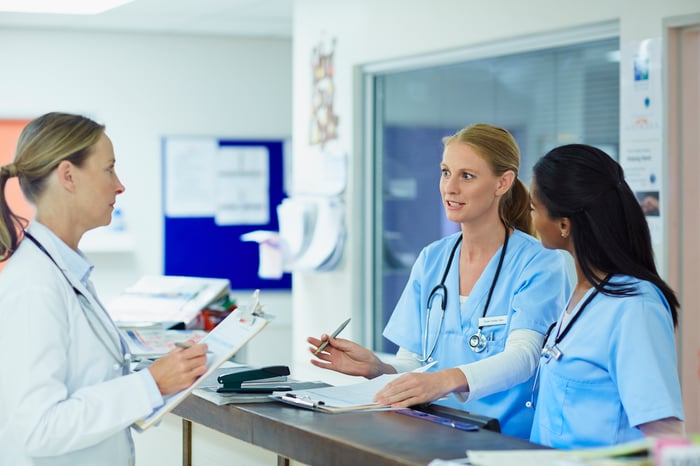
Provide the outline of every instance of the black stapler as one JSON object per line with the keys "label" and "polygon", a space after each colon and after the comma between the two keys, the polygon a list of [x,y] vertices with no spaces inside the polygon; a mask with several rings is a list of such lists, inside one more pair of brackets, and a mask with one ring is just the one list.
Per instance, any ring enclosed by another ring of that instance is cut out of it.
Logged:
{"label": "black stapler", "polygon": [[281,366],[271,366],[255,369],[248,369],[220,376],[216,379],[223,385],[216,390],[220,393],[272,393],[276,391],[289,391],[292,387],[284,385],[268,384],[253,386],[242,387],[242,383],[258,380],[290,375],[289,367],[280,365]]}

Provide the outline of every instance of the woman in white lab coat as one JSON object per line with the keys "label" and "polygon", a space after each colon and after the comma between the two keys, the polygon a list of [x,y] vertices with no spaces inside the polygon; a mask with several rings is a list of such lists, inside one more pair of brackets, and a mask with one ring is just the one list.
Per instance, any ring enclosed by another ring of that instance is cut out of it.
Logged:
{"label": "woman in white lab coat", "polygon": [[[115,158],[112,144],[100,124],[79,115],[49,113],[31,121],[21,134],[14,161],[0,168],[0,258],[9,259],[0,276],[0,326],[3,330],[0,346],[4,361],[0,386],[0,464],[17,466],[34,465],[134,465],[134,450],[129,426],[163,404],[163,396],[187,387],[206,370],[206,345],[198,344],[186,349],[177,349],[154,363],[148,370],[131,373],[125,343],[97,296],[89,278],[93,266],[78,248],[82,234],[93,228],[109,224],[116,197],[125,190],[115,172]],[[17,176],[24,195],[36,207],[36,217],[25,231],[27,222],[14,214],[6,203],[5,190],[7,179]]]}

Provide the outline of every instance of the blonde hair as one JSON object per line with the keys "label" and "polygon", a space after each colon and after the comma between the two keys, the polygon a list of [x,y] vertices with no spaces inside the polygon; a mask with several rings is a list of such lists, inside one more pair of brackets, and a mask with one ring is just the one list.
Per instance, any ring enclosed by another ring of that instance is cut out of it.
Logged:
{"label": "blonde hair", "polygon": [[31,121],[21,132],[13,162],[0,168],[0,260],[6,260],[11,256],[21,239],[19,232],[29,224],[27,220],[13,213],[8,204],[5,195],[6,182],[10,178],[17,175],[22,192],[29,202],[34,204],[45,189],[47,178],[62,160],[67,160],[80,167],[90,153],[92,148],[104,133],[104,125],[99,124],[88,118],[78,115],[54,112],[41,116]]}
{"label": "blonde hair", "polygon": [[444,146],[456,141],[468,144],[485,160],[494,174],[499,176],[509,171],[513,171],[516,177],[511,189],[501,198],[499,205],[499,215],[504,223],[536,237],[536,234],[530,212],[530,198],[528,189],[517,176],[520,164],[520,152],[516,142],[511,134],[505,129],[487,124],[479,123],[465,128],[450,136],[443,138]]}

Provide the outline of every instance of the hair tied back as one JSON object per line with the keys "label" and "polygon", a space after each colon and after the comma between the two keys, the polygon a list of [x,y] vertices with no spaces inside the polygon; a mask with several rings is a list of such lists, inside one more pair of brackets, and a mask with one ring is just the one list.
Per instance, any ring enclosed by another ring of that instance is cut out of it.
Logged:
{"label": "hair tied back", "polygon": [[2,174],[3,174],[7,177],[10,178],[14,177],[18,175],[17,166],[13,163],[11,163],[4,166],[0,169]]}

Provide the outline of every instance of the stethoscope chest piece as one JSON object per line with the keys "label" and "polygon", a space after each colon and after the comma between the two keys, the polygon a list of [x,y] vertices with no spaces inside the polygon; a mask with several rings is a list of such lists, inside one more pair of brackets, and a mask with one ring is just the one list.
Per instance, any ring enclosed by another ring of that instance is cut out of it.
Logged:
{"label": "stethoscope chest piece", "polygon": [[469,338],[468,343],[472,351],[479,353],[483,351],[487,346],[487,339],[485,335],[479,330]]}

